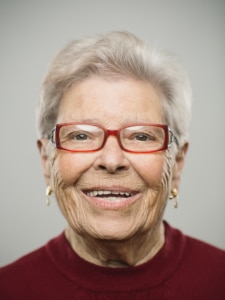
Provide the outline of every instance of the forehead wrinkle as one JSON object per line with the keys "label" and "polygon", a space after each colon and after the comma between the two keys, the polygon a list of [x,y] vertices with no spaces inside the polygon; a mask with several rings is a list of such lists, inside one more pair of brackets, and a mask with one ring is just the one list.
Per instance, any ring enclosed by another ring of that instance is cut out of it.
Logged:
{"label": "forehead wrinkle", "polygon": [[[58,118],[59,123],[77,121],[77,122],[90,121],[104,126],[108,125],[119,127],[132,123],[140,122],[153,123],[161,123],[163,119],[163,113],[161,99],[158,94],[157,90],[150,85],[135,81],[127,80],[119,82],[113,82],[109,83],[99,78],[85,81],[83,83],[73,87],[65,94],[61,101]],[[100,92],[95,86],[99,85],[105,93]],[[93,119],[89,117],[93,115]]]}
{"label": "forehead wrinkle", "polygon": [[127,115],[122,117],[123,116],[118,116],[117,120],[114,119],[112,122],[111,118],[107,115],[102,118],[86,118],[72,117],[68,117],[62,121],[66,123],[73,122],[83,123],[85,124],[87,123],[99,125],[107,128],[108,129],[117,129],[121,127],[129,125],[142,123],[146,124],[157,123],[163,123],[163,117],[159,120],[158,118],[156,119],[150,116],[147,118],[148,117],[143,118],[137,114],[135,116],[131,115]]}

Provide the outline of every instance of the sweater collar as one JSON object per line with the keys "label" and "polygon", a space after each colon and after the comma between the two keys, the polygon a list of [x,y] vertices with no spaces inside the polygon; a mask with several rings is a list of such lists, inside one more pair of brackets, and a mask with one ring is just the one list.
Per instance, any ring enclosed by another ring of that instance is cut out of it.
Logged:
{"label": "sweater collar", "polygon": [[114,268],[98,266],[88,262],[79,257],[72,249],[66,238],[64,233],[49,242],[46,246],[46,250],[50,258],[62,275],[71,281],[75,282],[81,286],[93,290],[121,291],[136,290],[142,288],[153,287],[161,283],[173,273],[177,267],[181,259],[185,242],[185,237],[180,231],[172,228],[168,223],[164,222],[165,230],[165,241],[164,245],[156,255],[149,261],[139,266],[124,268]]}

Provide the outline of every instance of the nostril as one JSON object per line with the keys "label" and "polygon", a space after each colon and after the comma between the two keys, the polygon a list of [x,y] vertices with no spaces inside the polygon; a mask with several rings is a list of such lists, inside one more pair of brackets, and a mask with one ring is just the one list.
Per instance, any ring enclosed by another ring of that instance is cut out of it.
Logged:
{"label": "nostril", "polygon": [[99,164],[98,169],[106,171],[110,173],[114,173],[116,172],[125,170],[127,168],[124,166],[118,166],[118,167],[110,165],[104,166],[105,165],[100,165]]}
{"label": "nostril", "polygon": [[106,170],[106,167],[102,165],[99,165],[98,168],[102,170]]}
{"label": "nostril", "polygon": [[117,169],[118,171],[125,170],[125,166],[119,166]]}

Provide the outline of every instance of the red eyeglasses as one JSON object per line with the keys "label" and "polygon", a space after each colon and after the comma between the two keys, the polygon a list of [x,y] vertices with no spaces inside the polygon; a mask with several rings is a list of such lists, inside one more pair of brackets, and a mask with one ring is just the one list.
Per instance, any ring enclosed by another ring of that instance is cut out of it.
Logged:
{"label": "red eyeglasses", "polygon": [[168,149],[174,141],[177,145],[178,143],[177,139],[172,131],[167,125],[157,124],[132,124],[123,127],[117,130],[109,130],[99,125],[88,123],[81,123],[73,122],[67,123],[57,124],[51,132],[49,138],[56,148],[72,152],[90,152],[97,151],[103,148],[109,135],[117,138],[118,143],[122,150],[134,153],[152,153]]}

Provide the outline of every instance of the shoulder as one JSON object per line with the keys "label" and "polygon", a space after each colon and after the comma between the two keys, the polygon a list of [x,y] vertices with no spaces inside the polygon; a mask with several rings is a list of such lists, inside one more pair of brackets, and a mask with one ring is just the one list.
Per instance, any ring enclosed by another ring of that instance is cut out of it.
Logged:
{"label": "shoulder", "polygon": [[[205,299],[225,299],[225,288],[224,284],[225,280],[225,251],[198,239],[185,235],[177,229],[174,229],[167,224],[169,233],[168,237],[175,245],[173,249],[179,253],[179,247],[182,247],[182,249],[179,263],[169,281],[176,287],[176,292],[180,295],[185,295],[190,294],[188,299],[199,299],[199,295]],[[174,255],[176,255],[175,251]]]}
{"label": "shoulder", "polygon": [[4,296],[7,299],[14,299],[12,295],[16,294],[25,295],[28,297],[29,292],[37,282],[40,287],[44,284],[49,281],[49,275],[55,273],[55,268],[50,256],[48,252],[49,243],[53,244],[58,242],[58,240],[62,239],[60,234],[60,236],[52,240],[47,244],[32,252],[5,266],[0,268],[0,298]]}
{"label": "shoulder", "polygon": [[179,229],[175,229],[165,222],[166,232],[166,238],[168,243],[172,245],[174,252],[177,248],[177,252],[182,256],[182,263],[189,262],[187,263],[196,268],[204,265],[205,270],[207,265],[214,269],[220,271],[220,270],[225,272],[225,251],[215,246],[190,236],[183,234]]}
{"label": "shoulder", "polygon": [[182,255],[187,259],[196,260],[199,262],[203,262],[207,261],[208,263],[212,262],[217,263],[217,262],[221,263],[225,263],[225,250],[219,248],[215,246],[196,238],[186,235],[182,232],[179,230],[172,227],[167,223],[165,221],[166,235],[166,239],[168,239],[168,242],[177,244],[177,246],[182,247]]}
{"label": "shoulder", "polygon": [[184,251],[184,255],[188,261],[188,258],[194,262],[195,262],[196,266],[204,266],[204,270],[208,265],[212,271],[212,269],[225,272],[225,251],[215,246],[195,238],[189,236],[185,236],[186,244]]}
{"label": "shoulder", "polygon": [[32,271],[32,276],[36,275],[39,273],[43,266],[48,266],[49,262],[48,256],[46,252],[46,246],[44,246],[32,252],[28,254],[27,254],[13,262],[7,265],[0,268],[0,287],[3,282],[11,281],[10,282],[16,281],[14,282],[19,282],[21,278],[29,280]]}
{"label": "shoulder", "polygon": [[204,294],[204,299],[216,299],[220,300],[225,299],[225,251],[214,246],[199,240],[186,236],[186,247],[184,248],[183,261],[180,267],[180,271],[183,275],[192,291],[191,292],[191,299],[198,298],[199,292]]}

